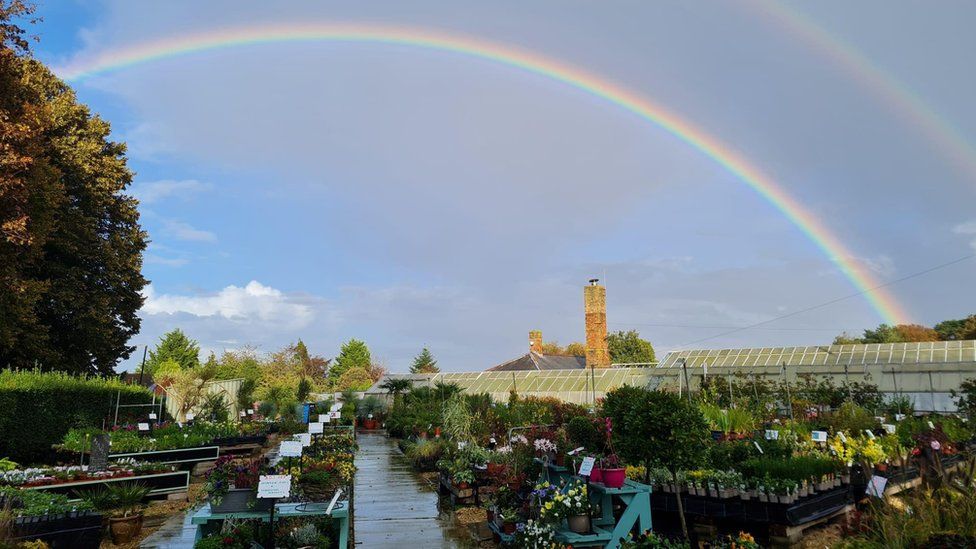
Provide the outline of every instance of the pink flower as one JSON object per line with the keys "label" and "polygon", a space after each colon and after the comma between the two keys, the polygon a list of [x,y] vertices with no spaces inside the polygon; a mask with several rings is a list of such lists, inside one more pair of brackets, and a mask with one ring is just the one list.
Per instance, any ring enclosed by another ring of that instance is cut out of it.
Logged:
{"label": "pink flower", "polygon": [[939,441],[937,440],[932,440],[930,444],[931,448],[936,451],[938,451],[941,449],[941,445]]}

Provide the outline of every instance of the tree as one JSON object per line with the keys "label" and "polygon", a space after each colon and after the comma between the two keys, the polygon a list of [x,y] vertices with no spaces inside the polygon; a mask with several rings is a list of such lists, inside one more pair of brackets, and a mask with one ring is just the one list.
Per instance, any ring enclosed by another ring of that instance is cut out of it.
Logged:
{"label": "tree", "polygon": [[919,342],[940,341],[939,335],[934,329],[917,324],[901,324],[894,327],[902,342]]}
{"label": "tree", "polygon": [[963,327],[961,335],[963,339],[976,339],[976,315],[968,317]]}
{"label": "tree", "polygon": [[383,365],[379,363],[373,363],[368,370],[368,374],[374,383],[378,381],[384,377],[388,372],[387,368]]}
{"label": "tree", "polygon": [[[703,465],[710,435],[707,423],[698,407],[674,394],[661,391],[652,391],[632,386],[625,386],[608,393],[604,401],[604,412],[612,421],[612,442],[616,450],[630,463],[642,463],[648,472],[653,466],[669,470],[676,483],[678,471],[695,469]],[[688,533],[681,498],[678,498],[678,509],[683,533],[687,539]]]}
{"label": "tree", "polygon": [[342,345],[339,356],[335,360],[333,366],[330,368],[328,378],[335,385],[342,375],[351,368],[359,368],[367,373],[372,363],[370,352],[365,342],[354,338]]}
{"label": "tree", "polygon": [[109,141],[110,126],[77,101],[72,90],[30,55],[24,30],[15,22],[32,14],[32,8],[18,0],[0,0],[0,213],[0,366],[65,370],[77,373],[110,374],[119,360],[129,357],[134,348],[126,343],[141,325],[137,313],[143,302],[141,291],[147,282],[141,275],[142,253],[146,246],[146,233],[140,228],[136,200],[124,193],[133,176],[126,165],[124,144]]}
{"label": "tree", "polygon": [[968,319],[976,318],[976,315],[972,315],[966,319],[962,319],[948,320],[940,322],[934,326],[935,331],[939,334],[940,339],[946,341],[968,339],[964,337],[965,331],[965,326]]}
{"label": "tree", "polygon": [[149,351],[149,357],[146,363],[146,373],[153,375],[162,362],[172,361],[176,363],[183,369],[192,369],[200,366],[199,355],[199,344],[194,340],[187,337],[178,327],[162,336],[155,349]]}
{"label": "tree", "polygon": [[843,333],[835,337],[832,344],[835,345],[842,345],[859,344],[864,343],[862,339],[852,336],[846,332]]}
{"label": "tree", "polygon": [[169,398],[173,399],[177,406],[176,421],[185,421],[186,414],[199,407],[203,402],[209,392],[208,383],[215,378],[216,371],[205,368],[186,369],[174,360],[170,359],[160,363],[155,377],[160,386],[164,387]]}
{"label": "tree", "polygon": [[373,381],[368,372],[365,368],[358,367],[354,367],[347,370],[339,377],[336,388],[341,391],[364,391],[373,385]]}
{"label": "tree", "polygon": [[565,350],[565,354],[572,356],[585,356],[585,345],[579,342],[573,342],[566,346]]}
{"label": "tree", "polygon": [[639,333],[635,330],[631,330],[626,332],[620,331],[608,335],[607,339],[611,361],[618,364],[625,363],[649,363],[655,361],[655,357],[654,350],[650,342],[640,338]]}
{"label": "tree", "polygon": [[437,362],[427,347],[424,347],[420,353],[416,356],[410,369],[410,372],[415,374],[426,373],[440,373],[440,369],[436,366]]}
{"label": "tree", "polygon": [[383,383],[378,387],[385,390],[394,397],[394,401],[398,400],[399,395],[410,390],[412,388],[413,384],[412,380],[405,378],[388,378],[383,381]]}
{"label": "tree", "polygon": [[547,355],[563,355],[566,351],[555,341],[550,341],[548,342],[543,342],[541,346],[542,350],[542,354]]}
{"label": "tree", "polygon": [[864,334],[862,339],[862,343],[893,343],[902,342],[901,336],[895,327],[885,324],[881,324],[874,330],[864,330]]}

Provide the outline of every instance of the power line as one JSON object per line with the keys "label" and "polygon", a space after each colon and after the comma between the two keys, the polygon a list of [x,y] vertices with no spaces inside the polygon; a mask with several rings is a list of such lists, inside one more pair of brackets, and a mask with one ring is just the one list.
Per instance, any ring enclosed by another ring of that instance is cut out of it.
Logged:
{"label": "power line", "polygon": [[[747,328],[743,326],[731,326],[727,325],[721,326],[711,325],[689,325],[654,323],[642,324],[611,322],[608,325],[627,327],[652,327],[675,328],[702,329],[732,329]],[[815,331],[832,332],[855,331],[860,330],[857,328],[836,328],[814,327],[810,328],[794,327],[768,327],[757,329],[776,331]]]}
{"label": "power line", "polygon": [[678,348],[683,348],[695,344],[757,327],[835,304],[842,301],[863,295],[872,291],[893,285],[911,279],[954,265],[973,258],[976,254],[970,254],[951,261],[943,263],[867,289],[795,311],[747,326],[739,327],[717,334],[682,344]]}

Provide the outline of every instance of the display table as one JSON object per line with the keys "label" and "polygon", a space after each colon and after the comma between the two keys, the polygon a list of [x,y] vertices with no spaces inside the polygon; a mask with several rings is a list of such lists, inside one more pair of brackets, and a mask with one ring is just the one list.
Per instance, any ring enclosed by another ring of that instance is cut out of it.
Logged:
{"label": "display table", "polygon": [[[212,513],[209,502],[194,513],[191,518],[191,523],[198,526],[195,539],[199,540],[217,525],[211,524],[228,518],[269,521],[271,516],[269,512]],[[327,516],[328,503],[280,503],[275,505],[274,516],[278,518]],[[347,508],[336,508],[328,515],[339,521],[339,538],[338,545],[339,549],[347,549],[349,534],[349,514]]]}

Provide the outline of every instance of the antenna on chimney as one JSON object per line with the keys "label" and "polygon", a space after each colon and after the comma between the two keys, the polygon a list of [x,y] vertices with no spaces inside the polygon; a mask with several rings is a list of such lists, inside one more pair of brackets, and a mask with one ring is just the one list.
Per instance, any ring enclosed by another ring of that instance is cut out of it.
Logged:
{"label": "antenna on chimney", "polygon": [[589,282],[590,286],[596,286],[599,281],[599,279],[597,278],[592,278],[594,279],[589,279]]}

